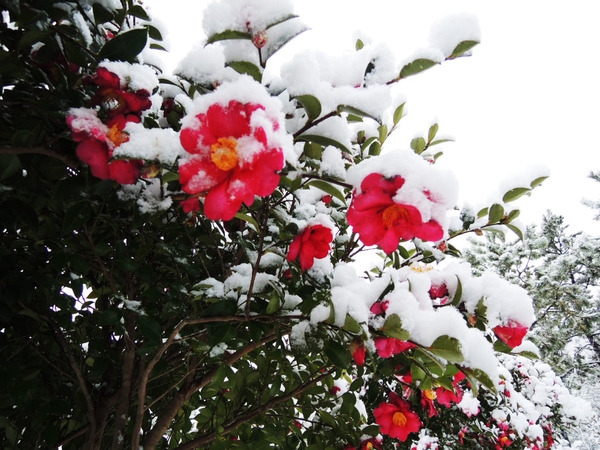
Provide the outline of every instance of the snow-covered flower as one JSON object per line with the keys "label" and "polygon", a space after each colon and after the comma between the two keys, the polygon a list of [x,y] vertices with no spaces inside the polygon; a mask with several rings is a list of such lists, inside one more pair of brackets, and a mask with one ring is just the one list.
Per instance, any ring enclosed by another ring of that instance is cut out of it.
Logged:
{"label": "snow-covered flower", "polygon": [[137,160],[117,159],[111,160],[115,148],[124,143],[130,138],[123,130],[124,126],[118,120],[110,127],[104,124],[98,117],[94,110],[83,108],[70,109],[66,121],[72,132],[72,139],[79,143],[76,149],[76,155],[83,162],[89,165],[92,175],[101,179],[112,179],[121,184],[134,184],[140,176],[140,169],[143,161]]}
{"label": "snow-covered flower", "polygon": [[518,347],[522,342],[524,338],[528,331],[528,327],[522,325],[514,321],[510,321],[507,325],[498,325],[493,329],[498,338],[507,344],[510,348]]}
{"label": "snow-covered flower", "polygon": [[[179,165],[180,182],[184,191],[191,194],[206,194],[204,202],[204,214],[211,220],[231,220],[244,203],[249,206],[253,203],[255,195],[268,196],[276,189],[280,178],[278,172],[284,165],[284,154],[278,134],[284,133],[277,116],[270,113],[269,109],[263,104],[251,101],[244,102],[234,99],[238,91],[230,88],[231,95],[226,95],[230,85],[226,85],[225,94],[221,91],[206,95],[207,99],[199,111],[185,122],[180,134],[180,142],[188,154]],[[213,97],[216,101],[205,104]]]}
{"label": "snow-covered flower", "polygon": [[348,222],[359,235],[362,242],[366,245],[377,245],[389,254],[396,250],[400,242],[409,240],[415,237],[428,241],[437,241],[443,237],[444,231],[441,225],[433,219],[424,223],[419,209],[412,205],[405,203],[399,203],[394,200],[397,192],[404,185],[405,179],[398,175],[389,179],[378,173],[372,173],[364,178],[361,184],[361,192],[354,195],[352,202],[348,210],[347,217]]}
{"label": "snow-covered flower", "polygon": [[330,249],[330,245],[333,239],[333,234],[330,228],[320,224],[316,224],[306,228],[294,238],[290,246],[289,251],[286,259],[291,262],[299,258],[300,264],[302,270],[308,270],[313,266],[315,258],[324,258],[328,253]]}

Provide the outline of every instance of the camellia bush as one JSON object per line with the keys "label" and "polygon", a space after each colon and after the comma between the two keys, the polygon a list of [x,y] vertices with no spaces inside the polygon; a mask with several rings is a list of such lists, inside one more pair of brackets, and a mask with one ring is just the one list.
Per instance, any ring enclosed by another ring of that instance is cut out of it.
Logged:
{"label": "camellia bush", "polygon": [[476,276],[450,240],[464,234],[506,230],[520,234],[512,201],[542,183],[545,173],[508,190],[501,200],[478,211],[457,207],[458,180],[436,164],[446,139],[439,136],[437,123],[405,145],[387,139],[402,123],[405,102],[397,96],[403,80],[445,62],[467,55],[480,39],[476,21],[467,15],[447,19],[432,35],[432,46],[398,63],[387,46],[356,41],[356,49],[340,56],[309,49],[289,57],[279,69],[270,68],[270,58],[306,28],[289,1],[220,0],[204,10],[205,44],[182,60],[173,75],[161,71],[162,34],[141,4],[133,0],[63,1],[3,1],[0,41],[0,237],[0,340],[3,362],[0,372],[0,438],[3,448],[119,449],[266,448],[298,449],[561,448],[568,425],[586,412],[524,338],[535,317],[530,297],[524,290],[491,273]]}

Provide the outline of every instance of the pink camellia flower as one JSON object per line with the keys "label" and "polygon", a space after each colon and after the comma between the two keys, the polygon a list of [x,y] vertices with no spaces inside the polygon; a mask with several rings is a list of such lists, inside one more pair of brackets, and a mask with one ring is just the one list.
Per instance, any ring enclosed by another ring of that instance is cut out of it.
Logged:
{"label": "pink camellia flower", "polygon": [[278,172],[284,165],[284,158],[282,149],[268,142],[268,134],[278,130],[279,124],[266,116],[265,108],[257,103],[243,103],[232,99],[228,104],[214,103],[207,110],[196,115],[180,132],[180,140],[183,147],[191,155],[179,165],[180,182],[184,191],[191,194],[206,193],[204,204],[204,214],[211,220],[231,220],[239,210],[242,204],[252,205],[255,195],[266,196],[271,194],[277,186],[280,178]]}
{"label": "pink camellia flower", "polygon": [[331,229],[323,225],[317,224],[306,228],[294,238],[290,246],[287,258],[288,261],[292,262],[299,258],[302,270],[308,270],[313,266],[315,258],[324,258],[328,254],[333,237]]}
{"label": "pink camellia flower", "polygon": [[501,325],[494,327],[494,331],[498,338],[507,344],[510,348],[518,347],[522,342],[524,338],[528,331],[528,327],[522,325],[513,321],[509,321],[508,325],[502,326]]}
{"label": "pink camellia flower", "polygon": [[140,176],[140,172],[143,162],[139,160],[111,160],[115,148],[129,140],[129,136],[123,131],[126,121],[124,121],[122,127],[117,122],[109,128],[99,119],[94,111],[81,108],[71,110],[67,118],[67,125],[71,128],[73,140],[79,143],[76,149],[77,157],[83,162],[89,165],[92,175],[101,179],[112,179],[121,184],[134,184]]}
{"label": "pink camellia flower", "polygon": [[391,403],[382,403],[373,411],[376,421],[380,426],[381,433],[388,435],[393,438],[396,438],[403,442],[407,440],[409,434],[420,430],[423,425],[418,415],[411,410],[409,401],[403,400],[396,392],[391,392],[389,398]]}
{"label": "pink camellia flower", "polygon": [[391,337],[378,337],[374,339],[375,346],[377,350],[379,356],[383,358],[388,358],[394,355],[411,349],[416,347],[416,345],[410,342]]}
{"label": "pink camellia flower", "polygon": [[394,198],[397,191],[402,188],[405,179],[398,175],[388,179],[378,173],[373,173],[364,178],[361,184],[361,192],[354,195],[352,202],[348,210],[347,217],[348,222],[359,235],[362,242],[366,245],[377,245],[389,254],[396,250],[401,240],[406,241],[415,237],[428,241],[437,241],[443,238],[444,232],[442,226],[434,220],[423,223],[421,214],[415,206],[407,204],[395,203]]}

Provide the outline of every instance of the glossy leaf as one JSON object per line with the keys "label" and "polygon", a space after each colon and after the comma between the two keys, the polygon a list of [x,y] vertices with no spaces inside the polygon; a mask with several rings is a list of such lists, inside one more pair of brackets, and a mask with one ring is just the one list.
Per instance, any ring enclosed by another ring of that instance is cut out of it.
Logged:
{"label": "glossy leaf", "polygon": [[387,317],[384,323],[382,330],[387,336],[396,338],[402,340],[407,341],[410,337],[410,333],[402,328],[402,323],[400,317],[396,314],[392,314]]}
{"label": "glossy leaf", "polygon": [[307,94],[294,97],[302,106],[305,110],[307,114],[309,123],[320,117],[322,111],[322,107],[320,102],[316,97],[312,95]]}
{"label": "glossy leaf", "polygon": [[237,72],[241,74],[245,74],[249,75],[258,82],[262,82],[262,71],[259,67],[252,63],[247,61],[232,61],[225,64],[229,67],[233,68]]}
{"label": "glossy leaf", "polygon": [[426,140],[422,137],[418,137],[411,140],[410,147],[416,152],[414,153],[420,154],[426,149],[427,145]]}
{"label": "glossy leaf", "polygon": [[435,123],[431,125],[428,131],[428,137],[427,142],[430,143],[433,141],[439,129],[439,125],[436,123]]}
{"label": "glossy leaf", "polygon": [[541,185],[548,177],[549,176],[543,176],[535,179],[530,183],[531,188],[534,188]]}
{"label": "glossy leaf", "polygon": [[489,223],[497,223],[501,221],[504,216],[504,207],[498,203],[494,203],[490,208],[488,218],[489,216]]}
{"label": "glossy leaf", "polygon": [[15,155],[3,154],[0,157],[0,182],[8,178],[14,174],[19,170],[21,166],[19,158]]}
{"label": "glossy leaf", "polygon": [[332,184],[322,180],[314,179],[307,183],[308,186],[312,186],[321,190],[331,195],[342,202],[344,204],[346,204],[346,200],[343,193],[339,190]]}
{"label": "glossy leaf", "polygon": [[437,338],[428,349],[428,350],[450,362],[457,363],[464,361],[464,357],[462,353],[462,347],[460,341],[456,338],[444,335]]}
{"label": "glossy leaf", "polygon": [[295,138],[297,141],[306,142],[312,142],[317,143],[324,146],[328,146],[330,145],[335,147],[341,150],[346,153],[350,153],[349,149],[337,140],[324,136],[312,134],[303,134]]}
{"label": "glossy leaf", "polygon": [[327,357],[335,366],[339,368],[346,369],[350,366],[351,359],[351,355],[347,347],[334,340],[329,340],[324,350]]}
{"label": "glossy leaf", "polygon": [[524,239],[524,235],[522,230],[513,224],[507,223],[505,226],[507,227],[516,234],[521,241]]}
{"label": "glossy leaf", "polygon": [[207,44],[209,44],[220,41],[227,40],[251,40],[252,38],[249,32],[243,32],[235,30],[227,30],[220,33],[217,33],[211,36],[207,40]]}
{"label": "glossy leaf", "polygon": [[350,105],[346,105],[342,104],[337,107],[337,109],[338,113],[345,112],[361,117],[365,117],[370,118],[379,123],[381,123],[381,119],[378,117],[372,115],[356,107]]}
{"label": "glossy leaf", "polygon": [[400,78],[405,78],[417,74],[426,70],[438,64],[437,62],[429,59],[423,58],[419,58],[403,66],[400,72]]}
{"label": "glossy leaf", "polygon": [[454,49],[451,54],[447,59],[451,60],[459,57],[470,51],[470,50],[480,43],[478,41],[470,40],[466,40],[459,43]]}
{"label": "glossy leaf", "polygon": [[505,193],[502,200],[506,203],[516,200],[524,195],[528,194],[528,193],[532,190],[528,188],[518,187],[512,189]]}
{"label": "glossy leaf", "polygon": [[98,57],[101,59],[107,59],[113,61],[135,62],[136,58],[146,46],[148,38],[148,32],[146,28],[136,28],[117,35],[112,39],[106,42],[100,50]]}

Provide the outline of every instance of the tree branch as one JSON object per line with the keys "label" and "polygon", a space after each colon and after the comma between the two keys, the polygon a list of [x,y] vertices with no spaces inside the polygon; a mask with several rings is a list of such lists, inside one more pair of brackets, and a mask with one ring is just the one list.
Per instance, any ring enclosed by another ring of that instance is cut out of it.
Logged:
{"label": "tree branch", "polygon": [[335,369],[330,370],[313,379],[306,382],[297,388],[284,395],[273,398],[264,404],[247,412],[239,417],[233,418],[222,425],[223,430],[219,433],[214,432],[210,434],[201,436],[177,447],[176,450],[192,450],[211,443],[220,435],[224,435],[230,433],[244,423],[262,414],[295,397],[332,374]]}
{"label": "tree branch", "polygon": [[[167,430],[177,413],[189,398],[195,393],[210,383],[215,377],[219,367],[222,365],[230,366],[251,352],[278,338],[278,333],[273,332],[258,342],[252,342],[246,346],[238,350],[224,359],[220,365],[215,365],[202,376],[193,380],[184,382],[182,386],[175,395],[165,406],[158,416],[157,421],[144,440],[143,445],[144,450],[152,450],[156,448],[160,440]],[[182,328],[187,324],[180,323],[177,328]],[[136,418],[136,424],[139,420],[141,426],[141,418]],[[134,443],[136,441],[134,433]],[[134,432],[138,431],[137,427]],[[137,440],[139,443],[139,436]]]}
{"label": "tree branch", "polygon": [[39,154],[51,157],[59,160],[66,164],[69,168],[74,170],[79,167],[79,161],[66,155],[61,154],[48,148],[39,146],[35,147],[22,147],[0,146],[0,154],[11,154],[15,155],[34,154]]}

